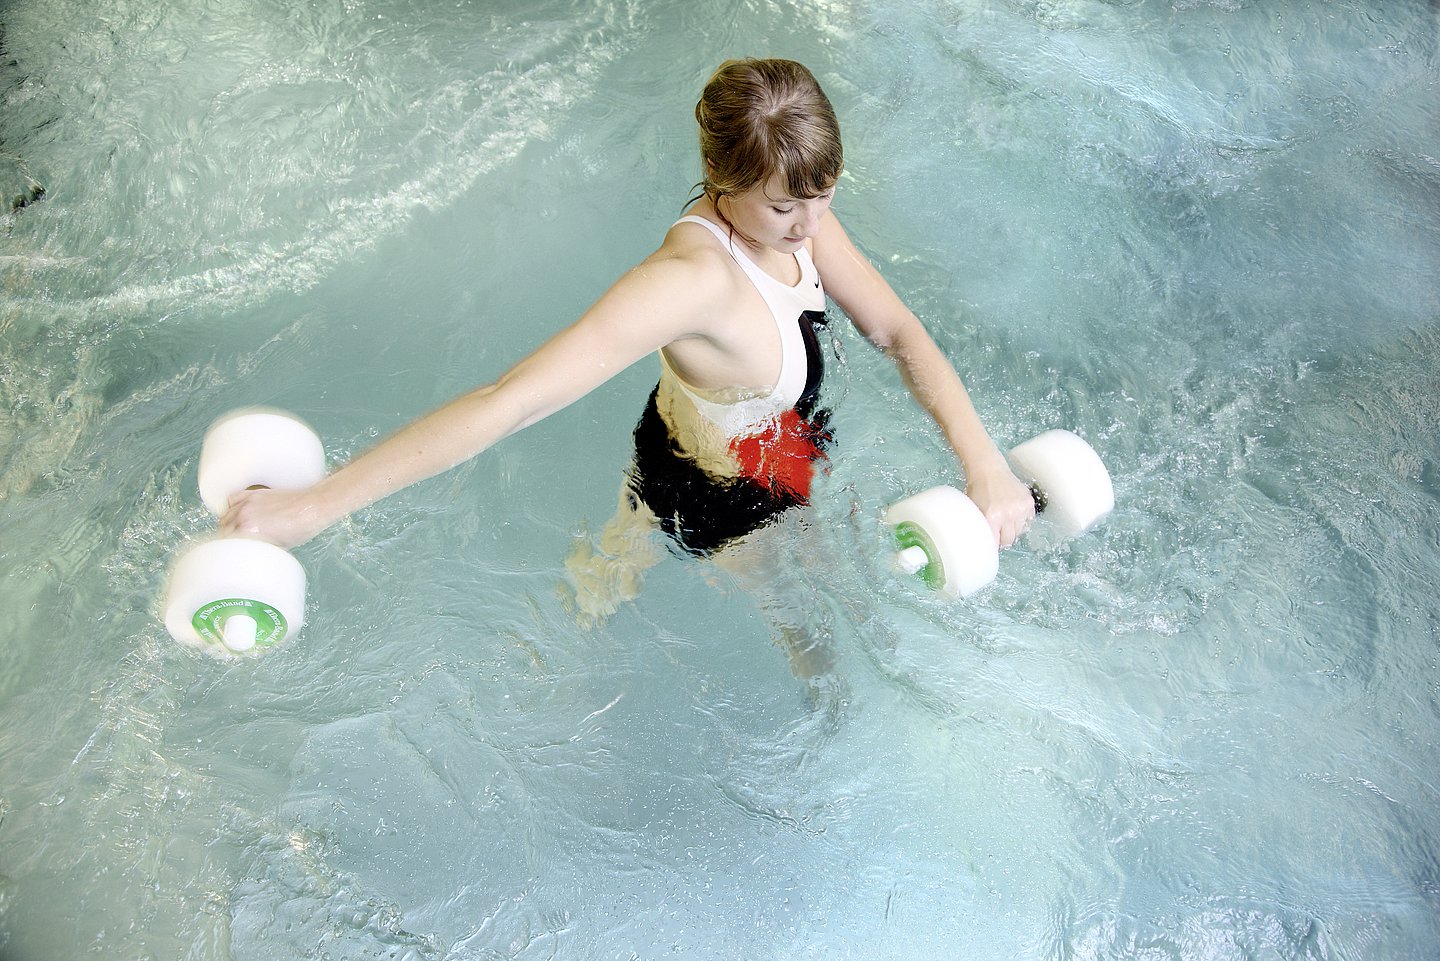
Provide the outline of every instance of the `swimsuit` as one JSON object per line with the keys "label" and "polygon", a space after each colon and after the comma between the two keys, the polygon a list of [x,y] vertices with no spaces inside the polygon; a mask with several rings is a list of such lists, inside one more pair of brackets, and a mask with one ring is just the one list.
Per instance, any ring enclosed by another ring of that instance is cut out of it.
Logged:
{"label": "swimsuit", "polygon": [[[693,215],[679,220],[704,225],[722,242],[765,300],[780,334],[782,357],[780,376],[772,390],[726,403],[707,398],[683,381],[661,351],[661,384],[653,391],[634,433],[636,453],[628,481],[629,490],[655,513],[662,529],[684,550],[701,557],[761,527],[791,507],[807,504],[816,461],[822,460],[830,436],[826,428],[829,411],[815,412],[824,365],[815,326],[825,324],[823,289],[809,252],[802,248],[794,254],[802,276],[793,288],[779,281],[754,263],[722,227]],[[658,408],[661,385],[691,404],[708,432],[719,437],[739,473],[725,477],[703,467],[676,439]]]}

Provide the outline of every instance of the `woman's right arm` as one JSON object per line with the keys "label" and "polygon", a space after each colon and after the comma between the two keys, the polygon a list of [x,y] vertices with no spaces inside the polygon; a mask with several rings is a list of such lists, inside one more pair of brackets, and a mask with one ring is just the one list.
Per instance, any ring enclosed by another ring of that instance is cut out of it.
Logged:
{"label": "woman's right arm", "polygon": [[235,493],[220,523],[221,534],[254,537],[287,547],[303,543],[341,518],[394,492],[468,460],[504,438],[566,407],[638,360],[677,339],[704,331],[709,305],[716,301],[714,286],[724,278],[688,257],[655,255],[626,274],[577,321],[551,338],[493,383],[471,390],[406,426],[309,489],[298,491],[258,490]]}

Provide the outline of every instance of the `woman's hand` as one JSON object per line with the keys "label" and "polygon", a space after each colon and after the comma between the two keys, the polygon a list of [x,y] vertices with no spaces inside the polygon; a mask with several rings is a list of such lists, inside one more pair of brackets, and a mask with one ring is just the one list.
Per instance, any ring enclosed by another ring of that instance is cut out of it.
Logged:
{"label": "woman's hand", "polygon": [[1035,505],[1030,489],[1015,476],[1002,458],[984,468],[967,472],[967,496],[979,507],[995,534],[1000,548],[1011,546],[1028,528],[1035,515]]}
{"label": "woman's hand", "polygon": [[303,544],[329,525],[312,502],[309,491],[283,490],[262,488],[240,491],[230,497],[228,508],[218,524],[221,536],[236,536],[262,540],[287,549]]}

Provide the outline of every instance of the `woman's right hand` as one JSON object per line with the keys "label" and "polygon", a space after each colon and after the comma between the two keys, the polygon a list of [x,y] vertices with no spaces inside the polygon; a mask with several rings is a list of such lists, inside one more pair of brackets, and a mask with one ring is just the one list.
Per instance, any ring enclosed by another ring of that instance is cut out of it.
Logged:
{"label": "woman's right hand", "polygon": [[228,508],[218,523],[221,536],[234,536],[262,540],[286,549],[305,543],[328,525],[315,505],[310,491],[258,488],[238,492],[230,497]]}

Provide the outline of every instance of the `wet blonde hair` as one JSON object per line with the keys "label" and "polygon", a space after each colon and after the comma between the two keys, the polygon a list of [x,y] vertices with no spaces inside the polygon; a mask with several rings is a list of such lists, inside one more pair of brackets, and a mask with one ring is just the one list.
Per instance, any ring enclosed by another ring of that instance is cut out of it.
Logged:
{"label": "wet blonde hair", "polygon": [[713,203],[721,196],[742,193],[778,175],[790,195],[799,199],[815,198],[834,186],[844,166],[839,127],[832,105],[809,70],[795,61],[772,59],[726,60],[707,82],[695,110],[705,177],[697,186]]}

